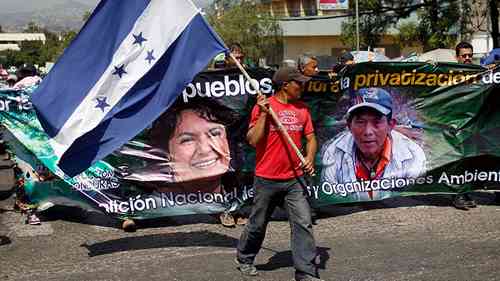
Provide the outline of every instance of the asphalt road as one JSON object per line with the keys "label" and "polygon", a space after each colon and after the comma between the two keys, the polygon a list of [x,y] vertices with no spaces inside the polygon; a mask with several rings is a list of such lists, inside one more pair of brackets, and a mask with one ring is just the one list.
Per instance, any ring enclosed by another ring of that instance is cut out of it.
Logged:
{"label": "asphalt road", "polygon": [[[290,231],[287,221],[273,221],[270,225],[263,248],[256,263],[261,275],[254,278],[243,277],[236,269],[234,263],[235,249],[242,227],[223,228],[210,216],[167,218],[160,221],[141,222],[139,231],[127,234],[119,228],[117,222],[95,213],[83,213],[72,209],[60,208],[45,213],[40,226],[25,225],[23,215],[12,210],[13,198],[0,202],[0,233],[10,236],[12,244],[0,246],[0,280],[292,280],[293,270],[289,242]],[[329,208],[327,216],[321,219],[315,229],[318,249],[321,257],[321,276],[326,280],[500,280],[500,206],[494,205],[492,193],[477,192],[473,194],[481,206],[469,211],[461,211],[450,207],[450,197],[446,195],[432,195],[393,199],[365,204],[336,206]]]}

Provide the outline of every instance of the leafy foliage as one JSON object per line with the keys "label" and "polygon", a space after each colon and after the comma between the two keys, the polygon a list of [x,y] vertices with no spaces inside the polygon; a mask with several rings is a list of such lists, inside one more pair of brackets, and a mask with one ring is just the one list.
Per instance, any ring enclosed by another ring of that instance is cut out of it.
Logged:
{"label": "leafy foliage", "polygon": [[65,32],[58,34],[49,31],[44,28],[39,26],[32,22],[28,24],[27,28],[23,31],[26,33],[44,33],[46,37],[45,45],[42,41],[22,41],[19,45],[20,51],[7,50],[0,52],[0,64],[7,66],[13,65],[18,66],[24,63],[36,64],[42,66],[47,62],[55,62],[76,35],[76,32],[72,31]]}
{"label": "leafy foliage", "polygon": [[224,7],[223,11],[218,10],[213,7],[209,13],[208,20],[212,26],[221,37],[226,44],[237,42],[241,44],[243,48],[247,58],[251,59],[253,63],[257,62],[259,58],[266,58],[269,63],[277,64],[281,62],[283,50],[282,31],[276,19],[269,14],[269,11],[256,4],[251,1],[242,1],[238,4],[233,1],[227,1],[221,4],[219,0],[219,7]]}
{"label": "leafy foliage", "polygon": [[[363,49],[369,46],[374,47],[380,42],[382,36],[390,27],[397,27],[400,33],[398,37],[400,44],[404,46],[412,46],[418,43],[423,45],[424,49],[445,48],[453,47],[458,37],[467,38],[470,34],[467,23],[467,15],[470,15],[471,8],[469,2],[465,0],[423,0],[418,2],[411,0],[404,0],[400,1],[390,0],[383,1],[375,0],[359,0],[360,26],[360,44]],[[342,26],[342,34],[341,38],[344,43],[354,48],[356,41],[356,22],[354,17]],[[401,19],[409,18],[414,13],[416,13],[418,20],[416,21],[397,24]],[[355,10],[353,1],[351,1],[351,10],[353,14]]]}

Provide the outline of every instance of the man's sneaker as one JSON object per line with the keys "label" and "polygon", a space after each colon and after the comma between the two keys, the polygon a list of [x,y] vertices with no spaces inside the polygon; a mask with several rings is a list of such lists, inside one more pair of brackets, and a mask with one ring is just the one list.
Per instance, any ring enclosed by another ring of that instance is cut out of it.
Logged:
{"label": "man's sneaker", "polygon": [[258,272],[256,267],[252,264],[247,264],[239,262],[238,258],[237,260],[236,258],[235,261],[236,262],[238,266],[237,267],[240,272],[244,275],[250,276],[254,276],[258,275]]}
{"label": "man's sneaker", "polygon": [[33,212],[29,213],[26,220],[26,224],[33,225],[40,225],[41,223],[41,222],[37,215]]}
{"label": "man's sneaker", "polygon": [[235,227],[236,224],[235,221],[234,217],[229,213],[223,212],[225,213],[221,213],[219,217],[221,224],[226,227]]}
{"label": "man's sneaker", "polygon": [[467,205],[466,200],[463,194],[456,194],[453,201],[453,206],[458,209],[463,210],[469,210],[469,208]]}
{"label": "man's sneaker", "polygon": [[500,203],[500,192],[495,192],[495,203],[498,203],[496,204]]}
{"label": "man's sneaker", "polygon": [[248,223],[248,219],[243,217],[237,217],[236,220],[236,224],[242,226],[247,224]]}
{"label": "man's sneaker", "polygon": [[134,220],[128,218],[124,220],[122,224],[122,229],[126,232],[135,232],[137,229],[137,227]]}
{"label": "man's sneaker", "polygon": [[476,208],[477,206],[476,202],[467,194],[464,194],[465,203],[466,207],[471,208]]}

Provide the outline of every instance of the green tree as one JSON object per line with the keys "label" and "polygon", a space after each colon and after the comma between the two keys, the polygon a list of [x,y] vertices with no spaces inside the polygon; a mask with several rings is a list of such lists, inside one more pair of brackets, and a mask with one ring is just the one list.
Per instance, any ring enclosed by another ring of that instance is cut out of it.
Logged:
{"label": "green tree", "polygon": [[[383,1],[377,0],[359,0],[359,20],[360,48],[365,49],[368,47],[375,47],[380,41],[383,35],[387,32],[388,28],[396,24],[400,19],[409,17],[413,11],[417,9],[420,5],[414,5],[414,0],[400,0],[402,1],[390,0]],[[356,46],[356,30],[355,7],[355,1],[350,1],[349,11],[352,16],[347,21],[342,24],[342,28],[341,41],[347,45],[354,49]]]}
{"label": "green tree", "polygon": [[237,42],[241,44],[244,49],[247,58],[251,59],[254,63],[258,62],[259,58],[265,58],[269,64],[278,64],[282,61],[283,48],[282,31],[276,19],[271,16],[268,10],[257,4],[252,1],[242,1],[239,3],[232,1],[217,1],[219,9],[212,8],[208,15],[208,20],[212,26],[226,43]]}
{"label": "green tree", "polygon": [[85,11],[85,12],[82,18],[83,22],[86,22],[90,17],[92,13],[91,11]]}
{"label": "green tree", "polygon": [[0,53],[1,63],[5,65],[13,65],[17,66],[26,63],[36,64],[42,66],[47,62],[55,62],[76,35],[75,31],[69,31],[58,34],[49,31],[33,22],[30,22],[23,32],[32,33],[41,33],[45,34],[46,40],[44,44],[42,41],[22,41],[19,45],[21,51],[1,51]]}
{"label": "green tree", "polygon": [[397,40],[402,47],[405,46],[414,46],[419,44],[420,40],[418,32],[418,23],[411,21],[413,22],[408,22],[400,24],[398,27],[399,32],[397,38]]}
{"label": "green tree", "polygon": [[43,33],[44,31],[45,30],[34,22],[29,22],[27,26],[23,31],[25,33]]}
{"label": "green tree", "polygon": [[466,26],[466,19],[462,17],[463,13],[465,15],[469,14],[470,8],[467,4],[467,1],[433,0],[424,0],[428,5],[420,9],[418,13],[419,22],[417,32],[420,42],[424,45],[424,49],[445,48],[452,48],[455,46],[456,42],[459,37],[466,38],[470,35]]}
{"label": "green tree", "polygon": [[[409,44],[413,46],[417,42],[423,45],[424,49],[443,48],[448,48],[453,47],[459,37],[466,38],[471,34],[467,24],[468,18],[464,16],[470,13],[470,6],[469,1],[463,0],[423,0],[415,4],[415,1],[409,0],[396,1],[392,0],[381,1],[377,0],[359,0],[360,16],[360,45],[364,48],[370,46],[375,47],[380,41],[381,37],[390,27],[397,27],[400,32],[398,38],[401,45]],[[354,48],[356,37],[355,19],[351,18],[343,25],[341,38],[343,42]],[[419,21],[404,23],[397,25],[399,21],[410,17],[415,12]],[[352,14],[354,14],[354,7],[351,7]]]}

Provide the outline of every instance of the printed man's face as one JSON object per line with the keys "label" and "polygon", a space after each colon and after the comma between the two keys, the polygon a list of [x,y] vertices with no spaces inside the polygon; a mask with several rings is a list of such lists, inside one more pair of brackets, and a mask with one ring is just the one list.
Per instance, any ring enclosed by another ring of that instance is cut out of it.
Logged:
{"label": "printed man's face", "polygon": [[169,149],[172,159],[175,173],[176,181],[186,181],[194,179],[208,178],[221,175],[228,170],[230,160],[229,147],[226,135],[226,128],[221,124],[209,121],[201,117],[192,110],[186,110],[180,114],[177,126],[174,134],[169,142]]}
{"label": "printed man's face", "polygon": [[388,120],[387,117],[374,110],[363,110],[363,111],[353,116],[348,126],[354,138],[355,143],[364,158],[369,159],[378,159],[382,152],[384,143],[386,138],[394,126],[395,122],[394,120]]}

